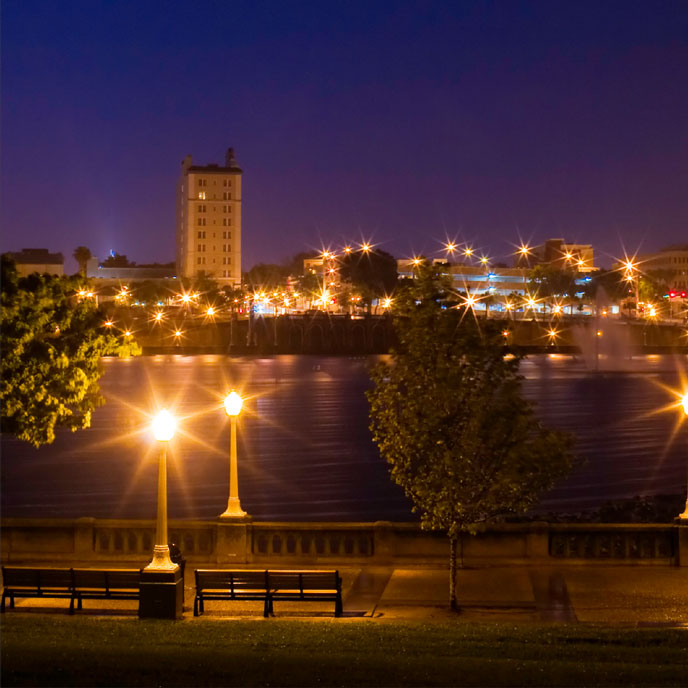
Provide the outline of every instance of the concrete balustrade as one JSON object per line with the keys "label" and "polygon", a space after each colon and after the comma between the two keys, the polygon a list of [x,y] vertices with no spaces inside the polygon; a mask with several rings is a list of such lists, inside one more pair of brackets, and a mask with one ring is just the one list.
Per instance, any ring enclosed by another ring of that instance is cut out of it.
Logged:
{"label": "concrete balustrade", "polygon": [[[384,522],[364,523],[308,523],[268,522],[229,523],[218,521],[170,521],[170,540],[178,545],[190,565],[278,565],[353,564],[434,565],[448,560],[448,540],[443,534],[422,531],[417,524]],[[466,565],[555,563],[564,560],[567,564],[672,565],[688,566],[688,524],[566,524],[525,523],[491,525],[475,536],[463,535],[458,551]],[[82,518],[78,519],[3,519],[1,533],[3,563],[49,562],[56,565],[103,562],[140,564],[151,557],[155,534],[155,522],[151,520],[110,520]]]}

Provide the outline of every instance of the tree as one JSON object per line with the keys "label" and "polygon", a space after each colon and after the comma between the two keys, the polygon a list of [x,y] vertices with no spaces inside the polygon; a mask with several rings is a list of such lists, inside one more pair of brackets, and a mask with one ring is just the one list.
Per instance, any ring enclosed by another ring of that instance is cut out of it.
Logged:
{"label": "tree", "polygon": [[540,297],[550,300],[557,298],[569,301],[574,298],[577,290],[575,281],[576,275],[572,270],[559,268],[550,264],[538,264],[529,272],[529,288],[532,292],[536,292]]}
{"label": "tree", "polygon": [[102,356],[116,353],[123,356],[141,353],[138,344],[132,340],[121,341],[103,325],[104,319],[91,298],[78,298],[78,291],[86,285],[79,276],[63,277],[35,274],[20,278],[12,262],[2,257],[2,289],[0,307],[3,326],[0,339],[2,348],[0,395],[2,432],[11,434],[38,447],[54,440],[56,427],[65,427],[73,431],[90,426],[92,411],[103,401],[99,393],[98,381],[101,375],[99,361]]}
{"label": "tree", "polygon": [[400,346],[388,362],[382,362],[372,371],[373,389],[368,392],[373,436],[383,458],[391,465],[391,478],[404,489],[420,516],[422,528],[444,530],[450,539],[450,605],[456,609],[457,542],[462,533],[474,533],[488,522],[526,511],[535,504],[540,494],[569,472],[573,462],[570,435],[547,429],[535,418],[532,405],[522,397],[518,356],[505,356],[500,327],[488,321],[479,323],[466,308],[444,308],[446,290],[429,265],[419,267],[414,287],[397,297],[394,320]]}
{"label": "tree", "polygon": [[377,249],[367,251],[361,250],[344,255],[340,260],[340,273],[342,281],[347,281],[351,283],[353,290],[360,294],[370,308],[371,299],[389,297],[393,293],[397,284],[398,275],[397,271],[396,260],[387,252]]}
{"label": "tree", "polygon": [[140,282],[136,282],[131,285],[132,290],[136,300],[149,306],[155,306],[160,302],[165,303],[168,299],[172,297],[172,292],[169,287],[154,280],[145,280]]}
{"label": "tree", "polygon": [[126,255],[117,253],[116,252],[103,261],[102,266],[104,268],[118,268],[135,267],[136,263],[133,261],[129,261]]}
{"label": "tree", "polygon": [[311,250],[312,251],[305,251],[297,253],[285,262],[284,265],[289,275],[293,277],[301,277],[304,273],[304,262],[306,259],[318,257],[319,252]]}
{"label": "tree", "polygon": [[93,257],[91,251],[87,247],[83,246],[78,246],[74,251],[73,256],[77,262],[79,266],[79,270],[82,276],[86,278],[87,268],[87,264],[89,260]]}
{"label": "tree", "polygon": [[278,265],[275,263],[259,263],[251,268],[244,276],[244,280],[248,286],[252,289],[260,291],[262,289],[284,289],[289,273],[289,269],[283,265]]}

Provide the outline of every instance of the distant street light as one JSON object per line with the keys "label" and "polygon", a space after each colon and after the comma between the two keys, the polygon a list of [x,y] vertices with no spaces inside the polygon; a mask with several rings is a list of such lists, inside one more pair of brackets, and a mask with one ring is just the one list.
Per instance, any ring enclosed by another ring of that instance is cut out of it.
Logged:
{"label": "distant street light", "polygon": [[158,490],[156,536],[152,561],[145,568],[146,570],[165,571],[175,571],[179,566],[171,561],[169,551],[167,525],[167,474],[166,467],[168,442],[173,438],[176,427],[176,422],[170,411],[163,410],[153,419],[152,428],[154,437],[160,444],[158,472]]}
{"label": "distant street light", "polygon": [[242,510],[238,494],[237,439],[236,441],[237,429],[237,419],[241,411],[243,403],[242,397],[237,392],[233,391],[224,398],[224,404],[225,410],[230,419],[231,425],[230,448],[230,461],[229,494],[227,507],[224,513],[220,515],[221,519],[233,520],[246,519],[248,514]]}

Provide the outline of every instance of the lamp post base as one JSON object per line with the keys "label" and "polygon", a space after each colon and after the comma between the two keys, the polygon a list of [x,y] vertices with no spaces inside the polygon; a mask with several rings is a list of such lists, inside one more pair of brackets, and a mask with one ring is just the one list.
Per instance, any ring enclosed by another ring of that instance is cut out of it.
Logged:
{"label": "lamp post base", "polygon": [[154,618],[175,620],[182,619],[183,613],[183,606],[184,586],[180,567],[175,565],[175,569],[166,571],[146,568],[141,573],[139,607],[138,614],[139,618]]}
{"label": "lamp post base", "polygon": [[154,545],[153,560],[146,566],[144,570],[155,571],[173,571],[178,568],[178,565],[172,562],[170,558],[169,549],[169,545]]}
{"label": "lamp post base", "polygon": [[229,498],[227,508],[218,518],[224,521],[230,520],[231,521],[244,521],[251,520],[251,517],[242,509],[238,498]]}

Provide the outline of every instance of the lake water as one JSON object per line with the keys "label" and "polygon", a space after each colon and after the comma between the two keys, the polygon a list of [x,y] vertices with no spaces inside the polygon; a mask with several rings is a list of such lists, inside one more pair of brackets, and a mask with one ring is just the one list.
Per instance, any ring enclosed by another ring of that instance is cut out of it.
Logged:
{"label": "lake water", "polygon": [[[242,507],[257,520],[408,520],[413,518],[407,499],[389,479],[387,468],[370,439],[367,403],[363,394],[369,385],[368,370],[380,357],[277,356],[268,358],[201,355],[197,356],[154,356],[127,360],[107,359],[101,389],[108,402],[95,412],[91,429],[74,433],[60,432],[55,443],[37,450],[12,438],[2,437],[2,512],[4,516],[48,517],[151,518],[155,517],[157,461],[155,442],[150,437],[148,414],[157,406],[173,406],[183,421],[169,449],[169,513],[171,518],[213,518],[224,510],[227,498],[229,429],[222,405],[223,394],[233,386],[249,397],[239,422],[239,484]],[[645,356],[624,362],[625,373],[592,373],[582,359],[571,356],[534,356],[522,362],[525,394],[537,403],[540,416],[550,425],[573,432],[584,464],[544,499],[543,509],[566,511],[597,506],[606,501],[641,494],[675,494],[685,490],[688,457],[686,427],[677,428],[678,412],[657,412],[675,399],[669,389],[678,388],[687,357]]]}

